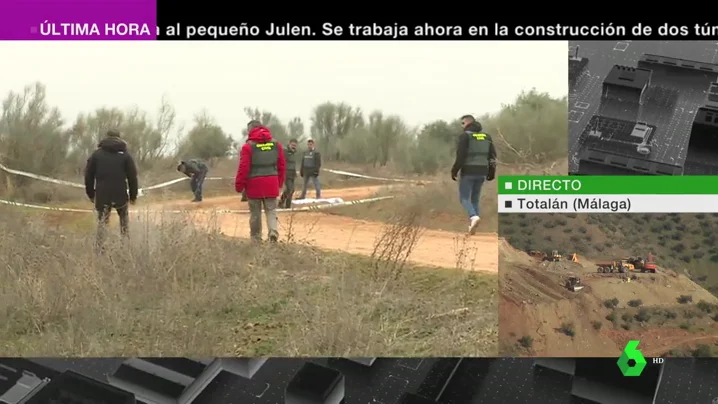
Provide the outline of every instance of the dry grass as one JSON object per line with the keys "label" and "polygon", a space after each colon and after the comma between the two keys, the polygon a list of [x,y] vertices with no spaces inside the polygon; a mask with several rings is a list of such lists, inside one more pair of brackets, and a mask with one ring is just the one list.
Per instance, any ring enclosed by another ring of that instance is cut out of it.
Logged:
{"label": "dry grass", "polygon": [[[415,356],[438,355],[489,356],[497,354],[496,277],[462,270],[439,270],[408,267],[405,260],[419,236],[420,211],[410,211],[388,225],[372,258],[319,251],[309,247],[283,243],[276,246],[255,245],[227,239],[215,231],[193,227],[191,218],[160,213],[133,219],[132,238],[127,244],[115,239],[104,256],[95,255],[92,248],[92,217],[75,215],[72,224],[0,206],[0,325],[0,355],[20,356],[43,355],[78,356],[218,356],[229,355],[256,356]],[[395,244],[381,243],[382,238],[395,240]]]}
{"label": "dry grass", "polygon": [[[468,221],[465,212],[459,203],[456,183],[449,181],[438,182],[403,186],[400,192],[388,188],[379,192],[378,196],[389,195],[397,195],[394,199],[387,200],[368,205],[354,205],[333,209],[327,213],[342,215],[365,220],[374,220],[384,222],[390,221],[397,216],[397,212],[405,211],[418,203],[424,212],[418,225],[426,228],[465,233]],[[497,232],[497,196],[494,182],[489,182],[483,189],[480,205],[483,209],[481,213],[482,219],[479,226],[478,232]]]}

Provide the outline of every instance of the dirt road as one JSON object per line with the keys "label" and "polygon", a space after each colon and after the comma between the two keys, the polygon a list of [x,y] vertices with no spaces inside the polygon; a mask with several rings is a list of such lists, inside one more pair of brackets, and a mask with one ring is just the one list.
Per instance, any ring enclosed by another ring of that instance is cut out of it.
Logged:
{"label": "dirt road", "polygon": [[[290,233],[294,242],[310,244],[319,248],[346,252],[355,254],[370,255],[374,249],[375,241],[385,224],[379,222],[359,220],[347,217],[317,212],[297,212],[293,213],[280,213],[280,239],[284,240]],[[433,230],[425,230],[409,258],[410,262],[420,265],[447,268],[461,268],[469,270],[498,273],[498,239],[496,234],[477,234],[469,237],[464,234]],[[250,233],[247,214],[224,214],[198,213],[192,217],[197,222],[206,222],[210,220],[227,236],[247,239]],[[213,209],[247,209],[246,203],[241,202],[239,196],[209,198],[200,204],[194,204],[187,201],[168,201],[153,205],[167,209],[183,209],[207,211]],[[347,201],[370,198],[381,188],[368,186],[324,191],[322,196],[326,198],[337,197]]]}

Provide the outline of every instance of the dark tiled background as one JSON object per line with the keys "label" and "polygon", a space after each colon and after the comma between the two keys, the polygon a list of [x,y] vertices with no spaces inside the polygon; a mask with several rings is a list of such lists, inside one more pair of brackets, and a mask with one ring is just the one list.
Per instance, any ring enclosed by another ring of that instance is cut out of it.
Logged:
{"label": "dark tiled background", "polygon": [[[238,403],[281,404],[285,402],[285,390],[295,376],[308,362],[337,371],[326,373],[344,376],[346,389],[343,404],[441,403],[446,404],[506,403],[598,403],[633,404],[654,402],[658,404],[679,403],[718,403],[718,362],[711,359],[666,359],[663,365],[649,365],[640,378],[621,377],[615,359],[552,359],[535,361],[529,358],[474,359],[444,358],[409,359],[379,358],[369,367],[346,359],[321,359],[269,359],[250,379],[225,372],[216,377],[194,403],[221,404]],[[29,371],[41,378],[56,379],[62,372],[72,371],[106,384],[109,376],[114,375],[125,359],[43,359],[0,359],[0,395],[12,386],[23,371]],[[110,401],[81,399],[76,393],[75,399],[66,397],[51,402],[64,403],[110,403]],[[162,365],[166,361],[166,368],[175,368],[170,359],[154,359],[153,363]],[[313,376],[302,378],[309,386],[316,385],[322,380],[311,380]]]}

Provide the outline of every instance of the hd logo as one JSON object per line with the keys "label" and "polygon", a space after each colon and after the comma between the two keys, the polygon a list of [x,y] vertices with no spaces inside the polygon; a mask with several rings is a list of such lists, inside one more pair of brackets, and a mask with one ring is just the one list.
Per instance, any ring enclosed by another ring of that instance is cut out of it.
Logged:
{"label": "hd logo", "polygon": [[646,366],[647,362],[641,351],[637,349],[640,342],[639,340],[630,340],[627,344],[617,362],[619,368],[624,376],[632,377],[635,376],[640,376]]}

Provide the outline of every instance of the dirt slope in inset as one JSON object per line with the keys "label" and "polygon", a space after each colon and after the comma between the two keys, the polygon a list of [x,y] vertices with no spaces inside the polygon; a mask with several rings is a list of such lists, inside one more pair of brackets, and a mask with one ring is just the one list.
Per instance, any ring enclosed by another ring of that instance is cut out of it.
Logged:
{"label": "dirt slope in inset", "polygon": [[[294,242],[307,243],[319,248],[357,254],[372,255],[377,237],[386,225],[380,222],[357,220],[352,218],[315,212],[279,213],[281,240],[290,232]],[[464,234],[426,229],[422,234],[416,246],[409,257],[409,261],[419,265],[450,268],[460,267],[465,269],[496,273],[498,269],[498,239],[496,234],[478,234],[468,237]],[[218,214],[199,212],[191,217],[198,224],[210,222],[228,236],[242,238],[249,238],[249,223],[247,214]],[[180,201],[171,201],[155,204],[154,208],[198,210],[221,209],[247,209],[246,203],[242,203],[239,196],[231,196],[207,199],[200,204]],[[339,197],[346,201],[368,198],[374,196],[380,187],[361,187],[323,191],[323,197],[328,198]]]}
{"label": "dirt slope in inset", "polygon": [[[633,310],[626,305],[630,301],[640,299],[642,308],[681,312],[677,300],[682,295],[691,296],[694,302],[703,301],[713,304],[718,303],[718,299],[685,276],[666,269],[660,269],[657,274],[635,274],[637,279],[628,283],[618,274],[597,274],[595,263],[581,256],[579,262],[540,263],[521,251],[514,248],[502,239],[500,243],[500,338],[504,349],[513,349],[517,340],[528,335],[533,340],[530,354],[540,356],[605,356],[618,355],[629,339],[639,339],[643,351],[659,355],[671,349],[715,340],[718,329],[709,319],[701,330],[683,330],[674,325],[663,328],[655,324],[630,321],[632,326],[628,331],[605,319],[613,311],[605,307],[604,302],[615,298],[620,302],[616,314],[621,317],[620,309]],[[585,289],[573,293],[564,287],[567,276],[580,276]],[[570,337],[565,328],[569,323],[576,332]],[[599,330],[596,324],[601,323]]]}

